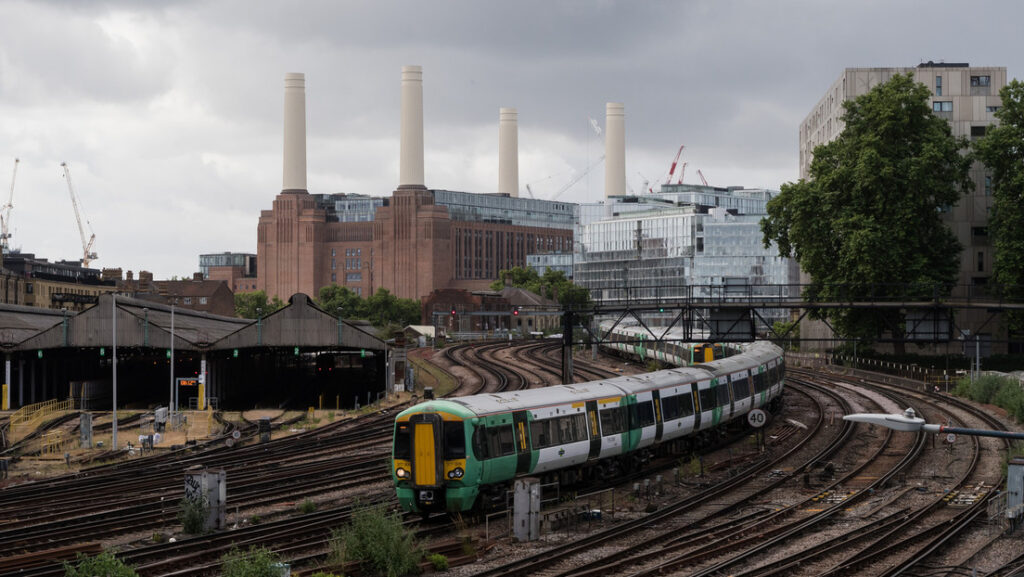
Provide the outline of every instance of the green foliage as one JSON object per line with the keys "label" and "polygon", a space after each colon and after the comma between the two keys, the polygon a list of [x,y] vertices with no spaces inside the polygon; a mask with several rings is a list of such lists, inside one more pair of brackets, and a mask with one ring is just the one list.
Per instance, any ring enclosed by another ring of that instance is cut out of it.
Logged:
{"label": "green foliage", "polygon": [[447,557],[441,554],[435,553],[427,556],[427,560],[430,562],[434,569],[440,571],[446,571],[449,567],[449,563]]}
{"label": "green foliage", "polygon": [[[542,277],[532,268],[515,267],[509,270],[503,270],[499,272],[499,278],[490,285],[491,290],[499,291],[507,287],[513,287],[522,288],[546,298],[554,300],[567,308],[579,310],[589,308],[591,304],[589,290],[576,285],[564,276],[564,272],[548,269]],[[506,278],[510,281],[506,285]]]}
{"label": "green foliage", "polygon": [[[1005,297],[1019,300],[1024,299],[1024,233],[1024,172],[1024,82],[1013,80],[1000,90],[1001,106],[994,114],[999,121],[999,126],[988,126],[984,137],[974,142],[974,149],[978,157],[992,173],[993,208],[988,225],[988,233],[994,247],[993,274],[995,282],[1001,285]],[[1009,315],[1011,330],[1024,330],[1024,314],[1014,312]]]}
{"label": "green foliage", "polygon": [[259,316],[265,316],[284,307],[285,303],[275,295],[272,300],[268,298],[265,292],[261,291],[235,293],[234,297],[235,303],[235,313],[236,317],[243,318],[255,319]]}
{"label": "green foliage", "polygon": [[298,505],[298,509],[300,513],[305,514],[313,513],[317,508],[315,503],[310,499],[306,498]]}
{"label": "green foliage", "polygon": [[960,379],[953,393],[979,403],[996,405],[1004,409],[1019,422],[1024,422],[1024,391],[1016,379],[990,375],[983,375],[972,382],[968,379]]}
{"label": "green foliage", "polygon": [[81,553],[77,553],[75,566],[65,561],[63,565],[66,577],[137,577],[137,573],[131,566],[127,565],[107,550],[96,556],[90,557]]}
{"label": "green foliage", "polygon": [[209,513],[209,505],[205,499],[192,499],[185,497],[179,503],[178,521],[182,523],[184,531],[189,534],[202,534],[205,530],[205,523]]}
{"label": "green foliage", "polygon": [[772,327],[774,334],[770,335],[770,340],[780,346],[786,347],[788,344],[789,350],[799,350],[799,338],[800,336],[799,323],[795,321],[789,322],[775,321]]}
{"label": "green foliage", "polygon": [[250,546],[248,550],[244,551],[234,548],[221,557],[221,577],[279,577],[281,571],[277,565],[280,561],[279,555],[263,547]]}
{"label": "green foliage", "polygon": [[310,577],[344,577],[336,574],[323,571],[318,571],[311,574]]}
{"label": "green foliage", "polygon": [[333,284],[320,289],[317,304],[330,314],[339,315],[344,319],[366,319],[377,329],[385,329],[383,337],[390,338],[392,332],[410,324],[418,324],[422,318],[420,301],[413,299],[402,299],[395,296],[386,289],[380,288],[371,296],[364,299],[346,287]]}
{"label": "green foliage", "polygon": [[[845,105],[844,129],[837,139],[814,149],[809,180],[783,184],[780,194],[767,203],[767,217],[760,222],[765,246],[776,245],[781,256],[794,257],[813,280],[803,295],[809,301],[884,300],[888,298],[929,299],[947,295],[958,277],[960,244],[941,218],[941,212],[958,203],[961,191],[972,187],[968,174],[972,158],[960,152],[968,143],[952,136],[949,123],[931,113],[930,90],[907,75],[898,75]],[[885,327],[900,327],[903,319],[898,311],[890,311],[884,320],[878,312],[846,309],[820,309],[811,313],[817,318],[828,318],[840,334],[869,340],[877,337]]]}
{"label": "green foliage", "polygon": [[422,554],[415,543],[413,532],[405,528],[399,514],[388,514],[382,505],[354,510],[350,525],[334,533],[330,541],[331,552],[327,561],[332,564],[342,564],[346,562],[357,562],[363,574],[391,577],[398,577],[417,571],[419,560]]}

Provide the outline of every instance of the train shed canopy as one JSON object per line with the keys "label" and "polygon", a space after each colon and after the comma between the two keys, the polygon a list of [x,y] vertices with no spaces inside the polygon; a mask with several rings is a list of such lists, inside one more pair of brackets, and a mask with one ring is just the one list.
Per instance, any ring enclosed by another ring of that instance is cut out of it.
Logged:
{"label": "train shed canopy", "polygon": [[330,348],[385,350],[385,342],[323,311],[304,294],[293,295],[287,306],[265,317],[256,320],[221,316],[112,294],[103,294],[96,305],[79,313],[10,305],[0,305],[0,350],[11,352],[71,347],[78,348],[106,347],[114,344],[114,313],[116,309],[116,345],[128,347],[170,348],[172,336],[175,349],[204,351],[259,347],[299,347],[307,349]]}

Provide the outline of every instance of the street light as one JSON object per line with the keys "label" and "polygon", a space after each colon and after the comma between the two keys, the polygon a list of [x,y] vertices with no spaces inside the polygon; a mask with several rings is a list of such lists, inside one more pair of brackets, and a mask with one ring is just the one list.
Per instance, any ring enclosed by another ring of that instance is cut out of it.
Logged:
{"label": "street light", "polygon": [[112,384],[112,449],[116,451],[118,446],[117,414],[116,410],[117,402],[117,349],[116,294],[111,292],[112,300]]}
{"label": "street light", "polygon": [[175,423],[174,416],[177,406],[175,399],[176,394],[175,379],[175,375],[174,340],[175,336],[174,325],[174,315],[176,298],[171,297],[170,334],[170,387],[169,410],[169,420],[172,425]]}
{"label": "street light", "polygon": [[1024,433],[952,427],[935,424],[927,424],[923,418],[917,417],[915,412],[912,408],[908,408],[901,414],[875,414],[865,413],[846,415],[842,418],[847,421],[860,422],[879,425],[903,432],[914,432],[923,431],[929,433],[946,433],[1024,440]]}

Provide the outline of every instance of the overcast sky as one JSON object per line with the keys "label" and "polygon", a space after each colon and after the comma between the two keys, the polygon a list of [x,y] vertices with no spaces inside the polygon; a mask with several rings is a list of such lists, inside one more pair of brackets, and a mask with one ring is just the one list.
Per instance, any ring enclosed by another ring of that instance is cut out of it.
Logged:
{"label": "overcast sky", "polygon": [[257,219],[281,190],[283,81],[286,71],[306,74],[308,183],[310,193],[358,193],[387,197],[398,184],[400,71],[403,64],[423,66],[426,186],[481,193],[497,189],[498,109],[518,108],[521,193],[529,183],[536,197],[550,199],[593,165],[559,200],[590,202],[603,196],[603,142],[590,125],[590,117],[603,126],[606,101],[626,104],[626,178],[633,191],[664,179],[679,146],[685,144],[686,182],[699,182],[698,168],[711,184],[775,188],[798,177],[798,126],[845,67],[912,66],[928,60],[1006,67],[1011,79],[1022,75],[1024,2],[764,1],[608,1],[268,2],[252,1],[105,2],[0,0],[0,194],[6,202],[15,157],[20,158],[11,216],[12,246],[51,260],[81,258],[81,243],[60,162],[66,161],[99,257],[92,266],[152,271],[158,280],[197,272],[199,253],[256,251]]}

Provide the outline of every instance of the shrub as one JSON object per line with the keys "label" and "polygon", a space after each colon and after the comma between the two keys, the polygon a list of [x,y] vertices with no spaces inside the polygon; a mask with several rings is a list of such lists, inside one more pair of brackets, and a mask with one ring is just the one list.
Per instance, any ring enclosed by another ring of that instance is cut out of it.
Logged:
{"label": "shrub", "polygon": [[435,553],[430,555],[426,558],[432,565],[435,570],[442,571],[449,569],[449,565],[447,557],[442,554]]}
{"label": "shrub", "polygon": [[205,498],[199,498],[193,499],[186,497],[180,501],[180,510],[178,514],[178,520],[182,523],[184,531],[189,534],[199,534],[205,532],[205,524],[209,514],[209,506]]}
{"label": "shrub", "polygon": [[298,505],[298,509],[300,513],[307,514],[314,512],[316,509],[316,505],[310,498],[306,498]]}
{"label": "shrub", "polygon": [[279,577],[281,573],[279,555],[263,547],[250,546],[248,550],[244,551],[234,548],[221,558],[221,577]]}
{"label": "shrub", "polygon": [[397,577],[418,571],[418,563],[422,555],[415,543],[413,532],[405,528],[399,515],[395,513],[389,514],[382,505],[353,510],[351,524],[333,533],[330,545],[331,553],[328,559],[331,564],[342,564],[348,562],[357,562],[364,575],[374,575],[390,577]]}
{"label": "shrub", "polygon": [[65,577],[92,577],[96,576],[111,577],[137,577],[137,574],[133,568],[115,557],[112,553],[105,551],[93,557],[78,553],[76,559],[77,563],[73,565],[64,561]]}

